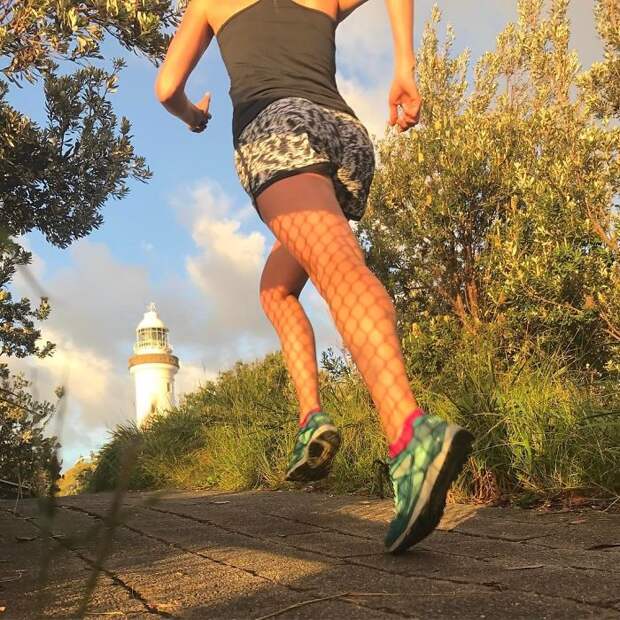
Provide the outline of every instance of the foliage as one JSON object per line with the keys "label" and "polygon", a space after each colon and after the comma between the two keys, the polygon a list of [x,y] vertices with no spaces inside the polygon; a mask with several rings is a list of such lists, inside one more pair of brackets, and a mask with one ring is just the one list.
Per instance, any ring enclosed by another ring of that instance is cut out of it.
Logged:
{"label": "foliage", "polygon": [[52,343],[47,342],[42,346],[37,342],[40,337],[40,330],[35,328],[34,319],[41,320],[47,318],[49,311],[49,306],[46,298],[42,298],[38,307],[33,309],[29,300],[25,298],[14,301],[11,292],[7,290],[8,284],[15,273],[16,267],[30,264],[31,254],[9,239],[0,237],[0,354],[4,356],[14,355],[18,357],[24,357],[30,354],[35,354],[43,357],[50,353],[53,348]]}
{"label": "foliage", "polygon": [[29,391],[30,383],[20,376],[9,376],[5,370],[0,376],[0,478],[29,487],[36,493],[44,493],[56,478],[57,469],[56,452],[58,445],[56,438],[44,435],[45,426],[55,411],[55,406],[48,402],[37,402]]}
{"label": "foliage", "polygon": [[86,235],[102,223],[101,208],[108,197],[122,198],[128,191],[125,181],[128,176],[145,181],[150,175],[142,157],[135,157],[131,143],[129,120],[123,118],[119,126],[107,96],[116,86],[116,76],[123,63],[116,61],[112,73],[93,67],[81,68],[71,75],[48,74],[44,81],[48,125],[40,128],[6,102],[7,85],[0,83],[0,156],[2,161],[0,191],[2,206],[0,213],[0,228],[14,235],[22,235],[34,229],[39,230],[49,242],[59,247],[65,247],[74,240]]}
{"label": "foliage", "polygon": [[620,4],[615,0],[597,0],[595,8],[596,26],[604,46],[604,57],[603,61],[595,63],[585,75],[581,77],[581,84],[583,91],[583,95],[590,109],[601,118],[613,117],[617,118],[620,114]]}
{"label": "foliage", "polygon": [[63,0],[22,0],[18,2],[7,2],[0,9],[0,54],[9,58],[9,66],[3,70],[10,79],[23,78],[33,80],[37,74],[45,75],[55,68],[54,58],[62,58],[74,61],[101,58],[100,46],[106,34],[114,38],[129,51],[137,51],[153,58],[160,58],[167,47],[170,36],[165,30],[178,24],[178,13],[170,0]]}
{"label": "foliage", "polygon": [[[138,444],[138,460],[130,481],[130,488],[144,488],[172,485],[201,484],[199,472],[189,480],[187,472],[204,466],[207,454],[202,452],[206,444],[215,448],[208,450],[208,463],[219,461],[219,466],[224,469],[227,459],[234,458],[236,463],[221,476],[235,478],[241,486],[254,486],[264,481],[259,467],[254,467],[262,456],[277,452],[278,432],[286,428],[292,437],[295,406],[293,392],[280,354],[270,354],[261,362],[247,363],[237,362],[232,369],[221,372],[216,381],[209,381],[198,391],[187,396],[181,406],[170,415],[161,414],[149,417],[147,422],[140,430],[133,424],[122,425],[114,430],[110,441],[100,450],[95,459],[96,467],[86,486],[91,490],[113,489],[123,452],[132,441]],[[208,474],[201,482],[209,485],[213,480]],[[247,442],[244,431],[248,431],[253,436]],[[220,436],[220,441],[210,439]]]}
{"label": "foliage", "polygon": [[620,261],[618,231],[619,159],[620,127],[600,122],[577,87],[580,73],[576,54],[568,49],[569,31],[565,0],[554,0],[545,19],[540,0],[521,0],[518,23],[509,24],[499,37],[496,51],[485,53],[476,66],[473,88],[467,84],[468,55],[451,56],[454,34],[449,27],[446,41],[441,47],[436,30],[441,16],[437,8],[425,30],[417,66],[424,103],[421,127],[404,135],[388,136],[379,144],[381,164],[373,184],[368,211],[357,230],[371,268],[379,274],[396,303],[402,337],[443,342],[434,348],[439,357],[422,362],[437,372],[466,333],[479,331],[489,324],[501,326],[499,347],[509,358],[526,347],[541,347],[551,355],[558,349],[567,354],[567,363],[610,377],[620,371]]}
{"label": "foliage", "polygon": [[94,467],[94,463],[89,459],[79,458],[77,462],[68,469],[60,478],[58,482],[58,496],[64,496],[79,494],[83,489]]}
{"label": "foliage", "polygon": [[[126,454],[136,447],[138,455],[142,442],[141,432],[134,423],[127,423],[118,426],[111,434],[110,440],[95,456],[93,468],[83,474],[81,481],[86,490],[93,491],[113,490],[117,487],[122,474],[121,467]],[[135,467],[130,475],[129,488],[136,488],[140,489],[146,486],[140,477],[140,473]]]}
{"label": "foliage", "polygon": [[574,493],[620,495],[620,393],[616,380],[602,380],[593,373],[587,378],[571,370],[561,353],[550,355],[546,350],[529,347],[527,355],[520,355],[516,363],[507,363],[500,350],[501,330],[491,324],[476,334],[466,334],[438,375],[423,382],[416,378],[418,393],[427,410],[467,427],[476,437],[475,448],[460,486],[460,494],[466,498],[485,500],[505,494],[529,493],[546,497]]}

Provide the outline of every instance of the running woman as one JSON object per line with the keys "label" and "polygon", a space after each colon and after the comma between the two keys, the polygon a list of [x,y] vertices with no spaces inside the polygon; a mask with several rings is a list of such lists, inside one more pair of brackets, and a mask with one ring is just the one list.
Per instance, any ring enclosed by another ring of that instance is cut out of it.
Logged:
{"label": "running woman", "polygon": [[[298,297],[309,278],[326,302],[336,326],[366,384],[377,409],[389,446],[389,468],[395,496],[395,515],[384,538],[388,552],[401,552],[433,532],[443,514],[447,491],[461,469],[469,453],[472,436],[467,430],[424,412],[410,389],[396,328],[395,308],[385,288],[368,266],[348,221],[359,221],[364,213],[375,166],[374,151],[368,132],[339,93],[335,79],[335,32],[338,24],[366,0],[191,0],[169,48],[156,80],[156,96],[169,112],[181,119],[192,132],[203,132],[209,120],[210,93],[193,105],[184,94],[185,82],[215,36],[231,81],[235,170],[259,217],[276,237],[260,279],[260,304],[278,334],[290,376],[294,383],[300,407],[299,429],[286,477],[292,481],[307,481],[325,478],[340,444],[340,433],[320,403],[314,332]],[[392,30],[395,57],[393,81],[389,93],[389,124],[401,132],[418,123],[421,103],[414,76],[413,25],[413,0],[385,0]]]}

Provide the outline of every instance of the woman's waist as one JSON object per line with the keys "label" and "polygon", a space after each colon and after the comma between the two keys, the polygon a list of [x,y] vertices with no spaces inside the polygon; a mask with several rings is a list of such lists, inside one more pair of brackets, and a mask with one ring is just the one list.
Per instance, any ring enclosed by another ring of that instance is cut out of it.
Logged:
{"label": "woman's waist", "polygon": [[229,94],[234,108],[242,107],[257,100],[273,97],[274,94],[285,96],[290,92],[290,96],[301,96],[314,95],[324,98],[343,99],[339,91],[334,76],[326,76],[321,73],[307,73],[303,76],[298,74],[285,72],[279,73],[262,71],[258,68],[251,77],[235,79],[231,79]]}
{"label": "woman's waist", "polygon": [[234,142],[236,147],[240,135],[244,128],[249,124],[269,105],[279,100],[285,99],[290,100],[299,99],[301,109],[304,101],[320,106],[345,113],[357,120],[357,115],[336,89],[327,91],[283,88],[272,88],[264,92],[259,96],[239,101],[233,106],[233,117],[232,121]]}

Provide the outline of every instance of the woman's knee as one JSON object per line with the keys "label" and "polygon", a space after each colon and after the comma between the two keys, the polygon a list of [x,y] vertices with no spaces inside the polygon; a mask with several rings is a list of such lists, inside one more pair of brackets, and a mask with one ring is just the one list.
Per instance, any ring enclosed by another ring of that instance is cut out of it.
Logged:
{"label": "woman's knee", "polygon": [[277,313],[277,309],[282,306],[283,303],[290,294],[284,287],[279,286],[277,287],[261,288],[260,290],[259,297],[261,306],[264,312],[267,316],[271,316]]}

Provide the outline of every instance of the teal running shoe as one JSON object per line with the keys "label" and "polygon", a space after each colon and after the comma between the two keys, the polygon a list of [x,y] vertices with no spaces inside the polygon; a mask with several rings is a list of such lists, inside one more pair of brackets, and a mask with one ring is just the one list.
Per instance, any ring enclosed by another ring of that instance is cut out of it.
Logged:
{"label": "teal running shoe", "polygon": [[328,415],[321,411],[312,414],[304,426],[298,431],[295,444],[286,475],[286,480],[299,482],[318,480],[328,476],[333,459],[340,445],[340,434]]}
{"label": "teal running shoe", "polygon": [[400,553],[429,535],[437,526],[443,514],[448,489],[461,470],[471,450],[472,434],[456,424],[449,424],[436,416],[424,415],[415,419],[413,423],[413,437],[404,450],[393,459],[388,459],[390,475],[394,489],[395,509],[396,515],[390,524],[384,543],[390,553]]}

